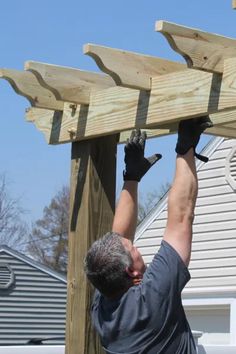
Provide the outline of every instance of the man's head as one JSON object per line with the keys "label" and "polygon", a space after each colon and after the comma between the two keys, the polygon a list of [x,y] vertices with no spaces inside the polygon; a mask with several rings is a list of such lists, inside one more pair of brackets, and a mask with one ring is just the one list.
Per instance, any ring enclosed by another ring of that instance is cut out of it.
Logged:
{"label": "man's head", "polygon": [[85,259],[85,271],[88,278],[93,285],[103,294],[108,297],[112,297],[118,295],[127,291],[129,287],[139,283],[145,270],[145,266],[141,255],[138,250],[134,247],[130,241],[113,232],[109,232],[104,236],[93,244],[89,250]]}

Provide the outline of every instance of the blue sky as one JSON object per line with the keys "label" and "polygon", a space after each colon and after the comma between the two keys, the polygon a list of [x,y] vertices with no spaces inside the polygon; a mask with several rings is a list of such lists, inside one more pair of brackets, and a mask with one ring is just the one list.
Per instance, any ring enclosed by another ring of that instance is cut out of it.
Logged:
{"label": "blue sky", "polygon": [[[236,37],[235,29],[236,13],[231,6],[231,0],[200,0],[196,1],[184,0],[170,0],[126,1],[122,0],[115,2],[104,0],[97,1],[51,0],[43,0],[36,2],[25,0],[18,1],[9,0],[1,2],[0,41],[0,67],[23,70],[24,62],[28,60],[40,61],[58,65],[68,66],[86,70],[99,71],[92,59],[84,55],[82,49],[85,43],[92,43],[163,57],[167,59],[183,61],[183,59],[171,49],[162,35],[155,32],[154,27],[156,20],[165,20],[211,32],[217,33],[230,37]],[[24,114],[25,109],[30,106],[29,102],[21,96],[17,95],[5,80],[0,80],[0,105],[1,109],[0,126],[0,173],[6,173],[10,182],[10,192],[13,197],[21,197],[21,204],[28,212],[26,218],[29,222],[41,217],[43,209],[63,184],[69,183],[70,165],[70,144],[55,146],[48,146],[42,134],[36,129],[34,125],[25,121]],[[163,153],[163,159],[145,178],[140,185],[142,195],[153,189],[157,189],[167,181],[171,181],[173,175],[175,154],[174,150],[176,137],[165,137],[151,140],[147,143],[147,154],[158,152]],[[122,173],[123,147],[119,146],[118,151],[117,186],[119,191],[122,181]],[[210,138],[203,138],[202,147]]]}

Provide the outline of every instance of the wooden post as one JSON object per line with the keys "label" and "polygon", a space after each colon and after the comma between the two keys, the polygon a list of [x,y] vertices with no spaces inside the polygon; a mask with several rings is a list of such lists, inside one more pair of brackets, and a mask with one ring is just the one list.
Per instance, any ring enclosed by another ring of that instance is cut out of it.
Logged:
{"label": "wooden post", "polygon": [[103,353],[99,341],[92,328],[90,317],[90,307],[93,294],[93,290],[87,281],[83,271],[83,260],[91,244],[98,238],[111,229],[114,214],[115,204],[116,151],[117,141],[117,136],[114,135],[86,141],[72,143],[71,187],[70,214],[69,247],[68,278],[67,311],[66,344],[66,354],[99,354]]}

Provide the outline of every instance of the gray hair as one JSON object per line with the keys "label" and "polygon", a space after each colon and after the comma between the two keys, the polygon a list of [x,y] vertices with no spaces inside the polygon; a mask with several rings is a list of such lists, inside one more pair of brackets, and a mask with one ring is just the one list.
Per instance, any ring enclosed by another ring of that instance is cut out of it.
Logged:
{"label": "gray hair", "polygon": [[126,271],[126,268],[132,266],[132,259],[130,253],[126,250],[121,241],[121,238],[119,234],[113,232],[109,232],[100,239],[94,242],[89,250],[85,259],[85,264],[84,268],[88,279],[101,293],[108,297],[112,297],[119,293],[127,290],[131,284],[131,280]]}

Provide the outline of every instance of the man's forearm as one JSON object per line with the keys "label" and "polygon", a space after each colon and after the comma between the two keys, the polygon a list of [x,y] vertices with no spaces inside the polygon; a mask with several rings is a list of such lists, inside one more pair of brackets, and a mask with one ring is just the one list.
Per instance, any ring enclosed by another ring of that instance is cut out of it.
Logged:
{"label": "man's forearm", "polygon": [[117,233],[133,242],[137,224],[138,204],[137,198],[138,199],[137,193],[138,187],[138,183],[149,170],[162,156],[159,154],[155,154],[149,157],[145,157],[144,154],[146,138],[146,132],[141,133],[140,128],[136,130],[132,131],[130,138],[128,139],[124,149],[125,153],[125,170],[123,171],[124,183],[122,191],[117,206],[113,223],[112,231]]}
{"label": "man's forearm", "polygon": [[164,239],[172,245],[179,254],[187,266],[189,264],[191,252],[192,234],[192,226],[198,186],[197,179],[194,155],[194,150],[190,149],[184,156],[178,156],[176,163],[176,173],[172,187],[168,199],[168,217],[167,226],[164,235]]}
{"label": "man's forearm", "polygon": [[191,150],[183,156],[177,156],[176,167],[176,172],[175,177],[171,191],[168,199],[169,221],[174,224],[183,222],[184,217],[191,223],[193,218],[195,205],[196,201],[198,184],[196,170],[194,154],[193,150]]}
{"label": "man's forearm", "polygon": [[138,182],[134,181],[125,181],[123,186],[119,200],[116,209],[113,224],[112,231],[117,233],[124,237],[129,239],[129,240],[133,241],[136,229],[137,224],[138,206]]}

